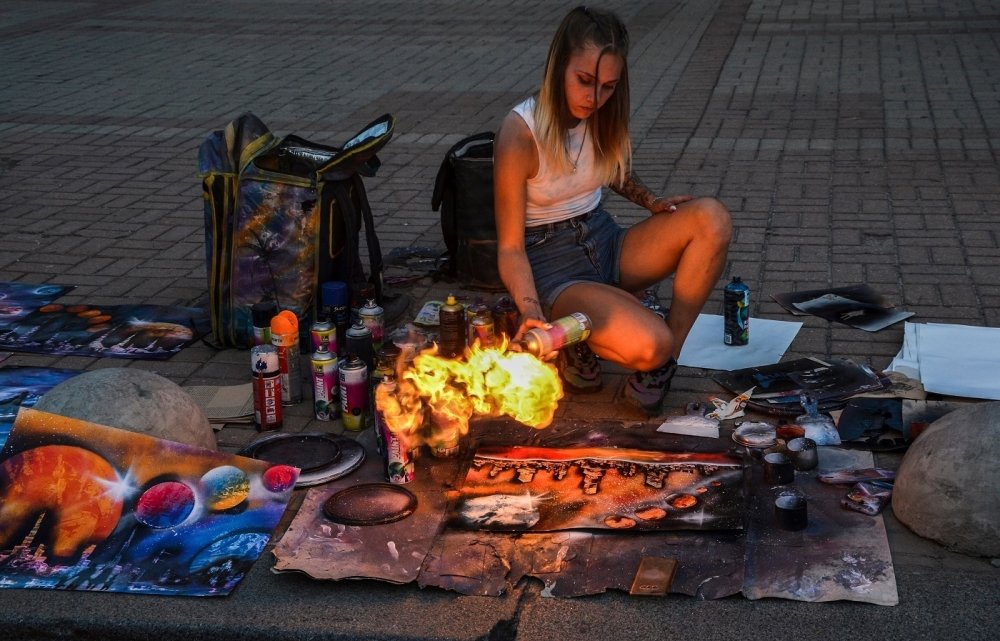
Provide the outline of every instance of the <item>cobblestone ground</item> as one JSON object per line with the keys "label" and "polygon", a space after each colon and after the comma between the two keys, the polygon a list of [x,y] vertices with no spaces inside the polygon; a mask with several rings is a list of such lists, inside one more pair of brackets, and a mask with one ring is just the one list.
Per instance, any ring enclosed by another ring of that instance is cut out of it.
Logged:
{"label": "cobblestone ground", "polygon": [[[7,0],[0,11],[0,218],[0,280],[77,285],[63,300],[99,305],[141,303],[204,306],[207,298],[202,195],[196,168],[197,149],[203,138],[246,110],[257,114],[277,135],[292,134],[338,146],[374,117],[387,112],[397,117],[396,135],[382,153],[378,176],[365,180],[384,254],[418,247],[444,251],[439,215],[430,205],[434,177],[448,147],[467,134],[494,129],[512,104],[536,88],[550,34],[570,4],[541,0],[324,2],[217,0],[212,3],[156,0]],[[1000,326],[1000,170],[996,158],[1000,135],[1000,3],[986,0],[607,0],[630,25],[633,128],[637,171],[658,192],[719,196],[731,208],[737,229],[725,273],[705,312],[721,313],[721,285],[735,274],[751,285],[753,317],[791,320],[770,295],[831,285],[870,284],[921,321]],[[233,384],[247,381],[247,353],[197,344],[164,363],[16,354],[3,363],[75,368],[134,367],[153,370],[181,384]],[[902,324],[871,334],[802,316],[804,326],[786,356],[846,357],[882,368],[902,345]],[[894,524],[890,527],[898,572],[911,568],[914,584],[928,571],[970,570],[964,562],[922,546]],[[608,370],[606,390],[595,397],[569,398],[560,415],[639,420],[617,401],[623,373]],[[390,267],[387,277],[423,276],[397,288],[418,304],[453,291],[473,298],[459,283],[435,280],[425,264],[411,270]],[[681,367],[669,406],[720,392],[708,371]],[[288,429],[339,430],[339,424],[317,426],[305,404],[291,409]],[[235,450],[254,436],[252,430],[233,427],[219,433],[221,447]],[[645,214],[612,194],[607,205],[625,225]],[[669,281],[657,293],[669,304]]]}

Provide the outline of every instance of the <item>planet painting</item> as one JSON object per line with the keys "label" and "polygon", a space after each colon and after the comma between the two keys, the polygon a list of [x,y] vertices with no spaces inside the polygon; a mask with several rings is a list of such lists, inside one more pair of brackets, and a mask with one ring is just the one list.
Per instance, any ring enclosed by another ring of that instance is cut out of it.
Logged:
{"label": "planet painting", "polygon": [[262,552],[285,511],[299,474],[296,468],[201,448],[21,407],[0,458],[0,587],[65,589],[196,596],[226,595],[239,583]]}
{"label": "planet painting", "polygon": [[240,469],[234,466],[221,466],[207,472],[201,479],[201,485],[204,495],[206,506],[211,510],[223,511],[237,506],[248,497],[250,489],[249,479]]}
{"label": "planet painting", "polygon": [[[49,553],[60,558],[78,557],[85,547],[102,541],[112,533],[123,511],[123,498],[111,489],[118,481],[118,475],[112,466],[98,454],[83,448],[65,445],[44,445],[15,454],[0,464],[0,550],[9,547],[12,538],[21,535],[44,513],[51,521],[55,532]],[[42,470],[48,470],[50,474],[37,474]]]}
{"label": "planet painting", "polygon": [[153,528],[164,528],[176,526],[183,522],[193,511],[195,504],[195,495],[193,489],[184,483],[176,481],[170,481],[155,484],[144,492],[140,497],[135,508],[135,517],[140,522]]}

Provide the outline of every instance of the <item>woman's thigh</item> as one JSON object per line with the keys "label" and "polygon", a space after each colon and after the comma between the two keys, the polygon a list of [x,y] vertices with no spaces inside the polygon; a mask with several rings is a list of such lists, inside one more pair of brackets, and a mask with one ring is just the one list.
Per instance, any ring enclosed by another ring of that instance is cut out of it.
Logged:
{"label": "woman's thigh", "polygon": [[633,292],[651,286],[676,272],[684,251],[698,239],[700,251],[706,252],[705,260],[710,259],[713,253],[725,254],[731,238],[731,222],[728,210],[715,198],[700,198],[680,204],[675,212],[652,215],[628,229],[623,242],[619,266],[621,287]]}

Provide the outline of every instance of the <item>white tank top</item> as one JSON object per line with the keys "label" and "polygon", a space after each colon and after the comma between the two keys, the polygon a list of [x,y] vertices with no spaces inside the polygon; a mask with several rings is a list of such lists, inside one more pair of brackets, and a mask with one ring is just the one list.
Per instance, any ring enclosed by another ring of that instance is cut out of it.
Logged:
{"label": "white tank top", "polygon": [[571,163],[575,162],[576,171],[571,173],[561,172],[550,166],[539,146],[533,112],[536,99],[531,97],[514,107],[513,111],[525,121],[535,141],[539,165],[537,174],[527,181],[526,227],[562,221],[595,210],[600,203],[603,184],[595,172],[594,161],[594,149],[590,135],[586,131],[586,121],[582,122],[569,132],[568,155]]}

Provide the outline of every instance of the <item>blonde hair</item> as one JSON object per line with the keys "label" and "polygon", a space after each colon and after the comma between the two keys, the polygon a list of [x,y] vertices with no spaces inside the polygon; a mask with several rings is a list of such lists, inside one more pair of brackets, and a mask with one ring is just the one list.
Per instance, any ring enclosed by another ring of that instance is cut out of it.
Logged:
{"label": "blonde hair", "polygon": [[548,163],[567,172],[572,164],[567,151],[568,132],[574,119],[569,111],[565,86],[565,74],[571,55],[589,46],[594,46],[600,50],[600,56],[615,55],[623,62],[619,82],[612,95],[603,106],[588,118],[587,131],[594,147],[596,171],[606,185],[616,180],[621,185],[629,171],[631,163],[631,144],[629,132],[629,91],[627,57],[629,42],[627,29],[618,17],[611,12],[579,6],[568,13],[559,26],[550,46],[544,69],[542,84],[535,107],[535,117],[539,142]]}

